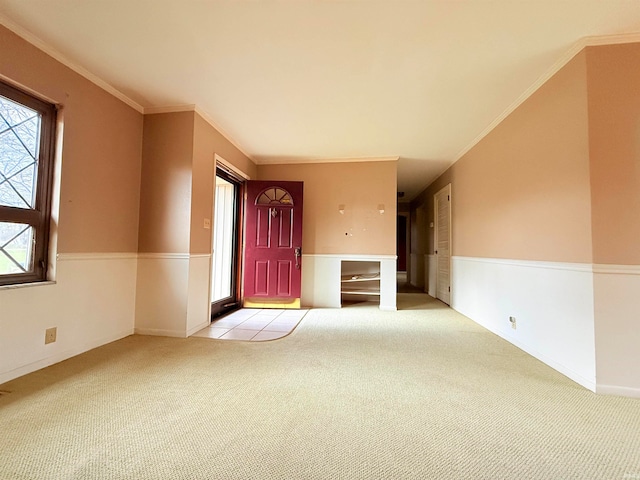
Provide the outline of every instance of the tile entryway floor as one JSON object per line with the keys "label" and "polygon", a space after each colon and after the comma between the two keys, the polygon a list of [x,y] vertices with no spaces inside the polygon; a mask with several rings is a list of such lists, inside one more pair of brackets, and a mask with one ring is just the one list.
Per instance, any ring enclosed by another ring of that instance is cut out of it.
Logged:
{"label": "tile entryway floor", "polygon": [[296,310],[276,309],[240,309],[213,322],[207,327],[192,336],[199,337],[228,340],[262,341],[278,339],[287,335],[295,328],[308,311],[307,309]]}

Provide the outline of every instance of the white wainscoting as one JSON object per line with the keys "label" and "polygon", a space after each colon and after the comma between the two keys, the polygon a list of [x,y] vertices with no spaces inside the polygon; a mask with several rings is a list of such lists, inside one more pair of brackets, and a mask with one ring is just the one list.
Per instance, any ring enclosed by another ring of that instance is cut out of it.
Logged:
{"label": "white wainscoting", "polygon": [[[86,253],[82,254],[58,254],[55,282],[10,288],[0,288],[0,384],[69,358],[89,350],[132,334],[134,330],[137,253]],[[57,339],[55,343],[44,345],[45,328],[57,327]]]}
{"label": "white wainscoting", "polygon": [[597,393],[617,395],[640,398],[640,265],[594,265],[595,326],[596,340],[596,353]]}
{"label": "white wainscoting", "polygon": [[341,308],[341,261],[379,261],[381,270],[380,290],[380,310],[396,310],[396,255],[390,255],[313,254],[303,254],[302,273],[302,295],[301,302],[304,307],[327,308]]}
{"label": "white wainscoting", "polygon": [[189,336],[206,327],[211,323],[210,319],[211,277],[211,254],[191,254],[189,260],[189,279],[187,305],[186,336]]}
{"label": "white wainscoting", "polygon": [[379,256],[381,270],[380,275],[380,310],[394,311],[397,310],[397,258],[394,254],[389,256]]}
{"label": "white wainscoting", "polygon": [[430,254],[425,256],[427,263],[427,275],[428,279],[427,284],[427,293],[431,296],[435,298],[437,294],[436,287],[437,258],[435,254]]}
{"label": "white wainscoting", "polygon": [[167,253],[140,253],[138,257],[138,267],[135,333],[145,335],[171,336],[185,338],[210,324],[210,273],[211,259],[209,254]]}
{"label": "white wainscoting", "polygon": [[420,288],[425,288],[424,279],[425,281],[425,270],[424,272],[425,265],[424,258],[424,254],[410,253],[410,274],[409,283],[414,286]]}
{"label": "white wainscoting", "polygon": [[[591,264],[576,264],[478,258],[454,256],[452,260],[452,308],[463,314],[592,391],[596,390],[593,276]],[[510,316],[516,317],[517,330],[512,329],[509,320]]]}
{"label": "white wainscoting", "polygon": [[186,337],[187,327],[187,314],[189,275],[189,254],[151,254],[141,253],[138,257],[138,272],[137,285],[135,334],[181,337]]}

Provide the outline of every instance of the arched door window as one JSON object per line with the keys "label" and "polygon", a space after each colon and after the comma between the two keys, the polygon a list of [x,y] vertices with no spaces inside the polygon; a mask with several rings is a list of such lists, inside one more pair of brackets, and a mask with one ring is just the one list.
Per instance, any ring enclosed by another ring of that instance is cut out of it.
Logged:
{"label": "arched door window", "polygon": [[285,206],[293,206],[293,201],[291,195],[285,190],[279,187],[269,187],[262,191],[256,198],[255,205]]}

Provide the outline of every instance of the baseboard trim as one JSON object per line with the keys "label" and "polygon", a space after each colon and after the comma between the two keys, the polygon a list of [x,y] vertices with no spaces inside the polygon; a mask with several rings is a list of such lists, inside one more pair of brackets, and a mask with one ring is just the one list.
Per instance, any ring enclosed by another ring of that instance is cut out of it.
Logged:
{"label": "baseboard trim", "polygon": [[93,341],[85,343],[75,348],[69,349],[44,358],[39,360],[4,373],[0,375],[0,385],[17,378],[63,361],[91,350],[134,334],[134,329],[128,329],[114,334],[99,338]]}
{"label": "baseboard trim", "polygon": [[187,332],[183,331],[163,329],[143,328],[135,328],[133,333],[137,335],[157,336],[161,336],[183,338],[187,338]]}
{"label": "baseboard trim", "polygon": [[189,337],[201,330],[209,326],[211,323],[210,321],[206,321],[188,330],[187,331],[187,337]]}
{"label": "baseboard trim", "polygon": [[603,385],[597,384],[595,392],[600,395],[612,395],[633,398],[640,398],[640,388],[633,388],[616,386],[608,385]]}

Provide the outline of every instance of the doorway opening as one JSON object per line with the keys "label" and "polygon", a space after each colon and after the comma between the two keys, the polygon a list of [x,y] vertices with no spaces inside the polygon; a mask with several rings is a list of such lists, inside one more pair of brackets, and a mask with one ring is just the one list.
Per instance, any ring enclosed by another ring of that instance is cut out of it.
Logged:
{"label": "doorway opening", "polygon": [[408,204],[398,204],[398,209],[404,207],[403,211],[399,211],[397,215],[397,236],[396,240],[397,250],[397,268],[396,277],[397,293],[422,293],[422,289],[411,284],[410,278],[411,276],[409,251],[410,253],[410,216]]}
{"label": "doorway opening", "polygon": [[211,293],[211,319],[237,309],[241,306],[240,297],[240,255],[242,215],[242,200],[243,181],[224,169],[218,164],[216,170],[214,198],[214,218]]}
{"label": "doorway opening", "polygon": [[407,233],[408,227],[408,215],[402,213],[398,213],[397,218],[397,243],[396,241],[397,249],[397,272],[407,272],[407,250],[408,237]]}

